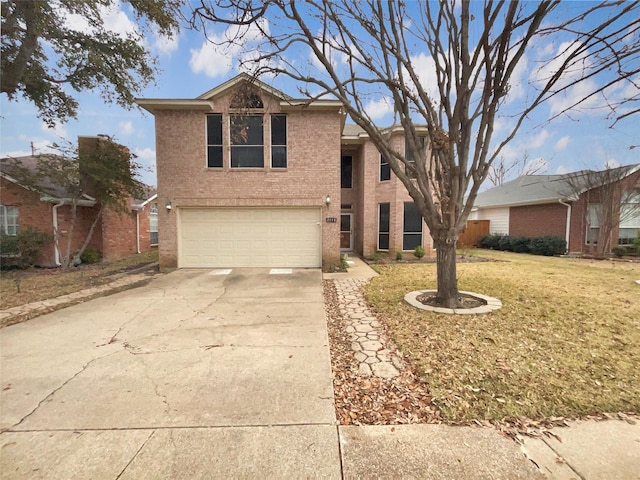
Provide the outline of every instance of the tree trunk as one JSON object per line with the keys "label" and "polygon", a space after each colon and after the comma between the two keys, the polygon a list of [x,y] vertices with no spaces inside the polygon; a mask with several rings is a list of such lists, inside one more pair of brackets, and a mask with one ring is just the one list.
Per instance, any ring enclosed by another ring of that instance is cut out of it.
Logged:
{"label": "tree trunk", "polygon": [[101,218],[103,212],[105,208],[105,204],[101,204],[101,205],[97,214],[83,243],[79,250],[78,250],[74,256],[72,264],[75,266],[79,265],[81,262],[81,257],[84,252],[89,244],[92,238],[94,230],[98,222]]}
{"label": "tree trunk", "polygon": [[437,254],[437,298],[440,304],[447,308],[456,308],[460,307],[457,283],[456,242],[455,236],[446,232],[441,235],[434,235],[434,244]]}

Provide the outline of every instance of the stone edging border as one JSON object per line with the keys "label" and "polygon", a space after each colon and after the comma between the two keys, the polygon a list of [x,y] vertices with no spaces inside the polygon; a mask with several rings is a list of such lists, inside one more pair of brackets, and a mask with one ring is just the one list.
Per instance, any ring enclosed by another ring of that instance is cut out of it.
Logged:
{"label": "stone edging border", "polygon": [[420,290],[407,293],[404,298],[407,303],[419,309],[430,311],[437,313],[469,315],[489,313],[490,312],[502,308],[502,304],[501,301],[493,297],[466,291],[459,291],[461,293],[473,296],[485,300],[488,304],[477,307],[468,309],[461,308],[457,309],[439,307],[433,307],[428,305],[424,305],[416,299],[421,294],[438,292],[435,290]]}

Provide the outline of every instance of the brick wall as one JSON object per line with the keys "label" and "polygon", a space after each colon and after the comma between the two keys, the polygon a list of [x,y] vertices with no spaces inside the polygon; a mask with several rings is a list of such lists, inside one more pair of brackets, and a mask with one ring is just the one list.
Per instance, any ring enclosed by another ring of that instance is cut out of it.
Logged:
{"label": "brick wall", "polygon": [[[27,190],[1,177],[0,204],[7,206],[17,206],[19,210],[18,223],[20,229],[32,228],[53,235],[53,204],[41,201],[38,193]],[[96,212],[95,208],[83,207],[77,207],[76,222],[72,232],[71,225],[71,206],[65,205],[57,208],[59,239],[59,247],[62,255],[66,254],[68,239],[72,235],[71,252],[75,252],[85,240]],[[41,257],[37,263],[41,266],[55,266],[54,244],[44,249]],[[96,226],[97,232],[94,236],[91,244],[100,250],[102,246],[100,236],[100,224]]]}
{"label": "brick wall", "polygon": [[[364,164],[361,194],[362,199],[359,205],[359,213],[362,217],[361,224],[363,240],[361,254],[366,257],[370,256],[377,251],[378,233],[378,204],[383,203],[390,203],[390,226],[389,255],[394,257],[396,251],[401,251],[403,246],[403,237],[404,203],[413,201],[404,185],[392,171],[390,180],[381,182],[379,174],[380,164],[380,154],[372,142],[366,141],[362,147],[362,155]],[[426,256],[434,256],[433,244],[427,225],[423,222],[422,242]],[[394,149],[400,150],[404,149],[404,137],[396,134],[392,139]]]}
{"label": "brick wall", "polygon": [[[279,206],[321,207],[323,217],[340,217],[340,153],[341,117],[337,111],[315,111],[307,109],[287,111],[288,145],[288,169],[229,169],[229,142],[228,129],[225,135],[224,169],[209,169],[206,164],[206,115],[202,112],[169,110],[156,112],[156,141],[159,209],[160,263],[162,268],[175,268],[177,264],[177,220],[176,209],[183,207],[257,206]],[[334,264],[339,261],[339,223],[327,223],[323,221],[321,225],[322,231],[323,265]],[[215,99],[215,113],[228,113],[228,97]],[[264,97],[266,114],[281,112],[279,104]],[[327,208],[324,201],[328,194],[334,201]],[[168,213],[165,207],[168,198],[172,204],[172,210]],[[265,146],[269,147],[270,137],[264,134]]]}
{"label": "brick wall", "polygon": [[514,236],[533,237],[547,235],[554,235],[564,239],[566,234],[567,207],[559,203],[551,203],[549,204],[524,206],[518,207],[511,207],[510,211],[509,226],[509,235]]}

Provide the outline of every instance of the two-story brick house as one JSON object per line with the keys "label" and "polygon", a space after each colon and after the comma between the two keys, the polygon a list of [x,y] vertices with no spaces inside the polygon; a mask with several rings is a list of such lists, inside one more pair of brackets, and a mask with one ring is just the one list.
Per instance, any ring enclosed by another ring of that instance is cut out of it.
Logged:
{"label": "two-story brick house", "polygon": [[[367,256],[381,250],[393,254],[398,250],[413,251],[418,244],[431,253],[431,239],[404,186],[390,171],[389,166],[363,132],[354,125],[346,125],[341,102],[334,100],[294,99],[244,73],[194,99],[138,99],[137,103],[155,116],[159,217],[159,250],[161,267],[313,267],[337,265],[341,251],[351,251]],[[400,148],[404,148],[404,138],[399,130],[393,137]]]}

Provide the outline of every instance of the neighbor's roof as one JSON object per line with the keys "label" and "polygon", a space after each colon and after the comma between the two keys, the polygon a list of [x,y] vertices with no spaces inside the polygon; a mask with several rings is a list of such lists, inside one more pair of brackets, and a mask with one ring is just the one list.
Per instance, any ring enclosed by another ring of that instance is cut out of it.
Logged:
{"label": "neighbor's roof", "polygon": [[[33,182],[27,182],[23,175],[35,175],[38,163],[42,158],[59,158],[71,162],[76,162],[73,159],[52,154],[41,154],[33,156],[9,157],[0,159],[0,175],[7,180],[28,190],[35,191],[41,195],[41,200],[50,202],[62,199],[68,199],[72,197],[71,193],[48,177],[40,178]],[[141,183],[141,189],[145,199],[133,199],[132,205],[144,204],[157,195],[156,188]],[[94,198],[86,194],[82,194],[82,199],[91,202],[95,202]]]}
{"label": "neighbor's roof", "polygon": [[[524,175],[502,185],[485,191],[478,194],[474,203],[475,207],[485,208],[492,207],[540,204],[561,201],[574,201],[582,193],[587,190],[603,184],[602,178],[607,178],[598,172],[588,170],[556,175]],[[613,170],[617,173],[610,177],[620,179],[640,170],[640,164],[620,167]]]}
{"label": "neighbor's roof", "polygon": [[[26,189],[38,192],[42,195],[46,195],[55,198],[69,198],[71,195],[64,187],[57,184],[49,178],[40,178],[32,183],[25,180],[23,175],[35,175],[38,162],[43,158],[65,158],[50,154],[42,154],[33,156],[10,157],[0,159],[0,175],[6,179]],[[67,158],[68,161],[74,161]]]}

